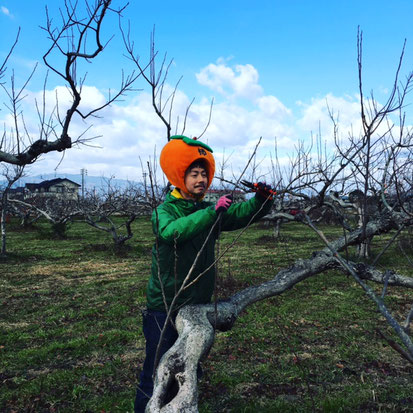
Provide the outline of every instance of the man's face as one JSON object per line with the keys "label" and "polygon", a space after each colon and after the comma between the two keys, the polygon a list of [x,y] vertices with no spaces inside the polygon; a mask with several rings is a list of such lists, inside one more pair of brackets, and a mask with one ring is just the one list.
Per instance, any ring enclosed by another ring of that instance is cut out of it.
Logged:
{"label": "man's face", "polygon": [[207,172],[205,168],[199,167],[195,167],[188,170],[185,176],[185,180],[186,192],[187,192],[196,197],[202,196],[205,192],[207,188],[208,180]]}

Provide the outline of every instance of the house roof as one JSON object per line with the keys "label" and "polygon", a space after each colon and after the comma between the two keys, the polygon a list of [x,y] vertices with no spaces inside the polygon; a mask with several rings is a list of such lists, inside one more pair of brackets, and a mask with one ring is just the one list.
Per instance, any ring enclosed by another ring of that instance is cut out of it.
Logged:
{"label": "house roof", "polygon": [[36,189],[40,189],[43,188],[47,190],[52,186],[59,184],[66,181],[75,185],[78,187],[82,186],[78,184],[77,183],[66,178],[54,178],[56,179],[48,180],[38,183],[26,183],[25,187],[30,190],[32,191]]}

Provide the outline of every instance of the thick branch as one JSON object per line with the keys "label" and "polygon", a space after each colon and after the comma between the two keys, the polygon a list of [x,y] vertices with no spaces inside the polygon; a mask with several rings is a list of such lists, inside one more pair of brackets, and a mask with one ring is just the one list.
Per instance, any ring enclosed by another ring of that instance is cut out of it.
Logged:
{"label": "thick branch", "polygon": [[[198,306],[187,306],[180,310],[176,319],[179,338],[172,348],[164,355],[160,362],[156,373],[154,393],[147,407],[147,412],[197,412],[197,366],[199,362],[208,352],[212,344],[214,336],[214,330],[212,326],[216,324],[216,328],[222,331],[231,329],[239,314],[248,306],[258,301],[281,294],[307,278],[337,267],[337,262],[330,248],[327,247],[308,259],[296,261],[291,267],[282,270],[271,280],[260,285],[250,287],[239,292],[226,301],[218,303],[216,308],[214,304]],[[368,223],[364,231],[359,229],[331,243],[336,251],[342,250],[348,246],[363,241],[362,236],[370,236],[389,231],[397,227],[402,221],[409,222],[410,218],[400,214],[394,214]],[[389,278],[389,284],[411,286],[413,281],[395,274]],[[178,393],[168,404],[164,402],[168,389],[175,380],[178,385]],[[363,267],[362,275],[378,281],[384,277],[371,268]]]}
{"label": "thick branch", "polygon": [[0,162],[5,162],[10,164],[17,165],[21,166],[33,163],[40,155],[45,154],[49,152],[56,151],[60,152],[67,149],[71,148],[72,144],[71,138],[67,135],[62,135],[62,137],[52,142],[40,139],[36,141],[32,144],[24,151],[20,153],[16,154],[8,153],[0,150]]}

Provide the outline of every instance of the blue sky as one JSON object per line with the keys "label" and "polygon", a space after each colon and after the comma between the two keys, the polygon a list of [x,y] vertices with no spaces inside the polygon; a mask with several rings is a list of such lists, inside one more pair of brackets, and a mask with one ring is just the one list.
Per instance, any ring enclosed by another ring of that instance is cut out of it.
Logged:
{"label": "blue sky", "polygon": [[[183,115],[185,103],[196,97],[187,135],[197,135],[202,129],[211,97],[216,100],[211,125],[204,138],[215,148],[217,155],[235,152],[231,162],[238,166],[251,151],[259,137],[263,136],[262,156],[268,158],[275,136],[286,159],[298,140],[306,140],[322,125],[323,136],[328,140],[331,129],[326,114],[325,101],[338,113],[343,121],[343,133],[352,125],[357,124],[358,94],[356,56],[357,27],[363,30],[363,60],[365,93],[373,89],[377,100],[383,103],[392,84],[403,42],[407,39],[402,78],[413,69],[413,2],[409,0],[380,1],[311,1],[307,0],[287,1],[211,1],[207,2],[181,1],[140,2],[133,0],[123,14],[131,23],[131,36],[143,60],[147,58],[150,32],[155,24],[157,48],[174,60],[169,81],[171,85],[182,75],[175,112]],[[144,91],[134,93],[124,102],[105,112],[105,120],[94,121],[93,133],[104,136],[95,141],[102,149],[79,148],[68,151],[59,167],[59,172],[74,173],[82,167],[88,168],[90,174],[103,174],[139,180],[141,175],[139,157],[144,160],[161,148],[165,141],[162,126],[150,112],[146,85],[140,81],[139,86]],[[9,65],[23,79],[35,61],[39,61],[48,46],[46,35],[39,27],[45,23],[44,1],[0,0],[0,58],[4,57],[20,25],[22,29],[20,42]],[[116,33],[116,37],[89,71],[85,101],[98,101],[107,88],[117,88],[121,68],[130,69],[129,63],[122,57],[120,35]],[[31,169],[31,173],[50,172],[56,167],[59,157],[50,153]],[[41,91],[44,71],[40,65],[37,75],[28,87],[31,96]],[[117,32],[117,19],[108,19],[104,34]],[[64,3],[60,0],[49,3],[50,14],[57,19],[58,6]],[[48,91],[63,84],[51,76]],[[0,114],[0,121],[5,117],[4,106]],[[123,4],[115,0],[114,7]]]}

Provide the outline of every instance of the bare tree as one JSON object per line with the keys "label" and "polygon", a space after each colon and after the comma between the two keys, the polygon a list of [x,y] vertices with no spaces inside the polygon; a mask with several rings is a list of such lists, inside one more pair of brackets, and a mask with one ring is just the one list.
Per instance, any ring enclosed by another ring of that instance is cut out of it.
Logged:
{"label": "bare tree", "polygon": [[19,219],[20,221],[20,226],[23,228],[30,228],[44,215],[40,212],[31,206],[33,205],[27,204],[28,205],[22,204],[17,203],[19,202],[14,202],[15,198],[16,199],[21,202],[24,198],[24,193],[18,192],[20,193],[14,193],[12,198],[10,199],[9,206],[11,210],[11,215]]}
{"label": "bare tree", "polygon": [[9,194],[12,187],[22,176],[24,171],[24,166],[1,165],[3,171],[3,175],[6,179],[6,183],[7,182],[1,192],[1,204],[0,202],[1,210],[0,226],[1,228],[1,250],[0,255],[5,257],[7,249],[6,247],[7,241],[6,225],[7,221],[7,214],[9,207]]}
{"label": "bare tree", "polygon": [[[149,63],[147,66],[142,65],[139,56],[136,52],[134,47],[134,43],[131,39],[129,30],[122,29],[124,43],[128,57],[136,66],[138,71],[150,87],[152,104],[155,112],[166,128],[166,137],[168,141],[173,133],[178,134],[184,134],[186,129],[188,115],[192,106],[194,99],[188,105],[183,116],[182,122],[182,126],[180,126],[181,121],[179,117],[173,120],[173,110],[177,89],[183,77],[180,77],[171,91],[168,87],[167,80],[171,66],[173,63],[173,59],[168,60],[166,52],[163,56],[158,67],[158,56],[159,52],[155,49],[155,27],[151,34],[150,42]],[[208,119],[203,130],[196,136],[199,138],[203,136],[209,126],[211,119],[213,104],[212,99]],[[149,65],[149,74],[148,75],[146,70]]]}
{"label": "bare tree", "polygon": [[[16,88],[14,73],[11,74],[10,82],[5,82],[8,58],[18,43],[18,36],[3,64],[0,67],[0,85],[11,103],[7,108],[12,114],[13,122],[5,128],[0,143],[0,162],[22,166],[35,162],[40,156],[53,151],[62,152],[76,144],[81,144],[87,141],[83,133],[76,137],[71,136],[70,127],[75,117],[79,117],[83,120],[93,117],[101,110],[109,105],[127,92],[132,90],[133,83],[140,74],[133,72],[127,76],[122,75],[122,80],[117,92],[109,94],[106,101],[103,105],[84,111],[81,106],[82,90],[86,80],[86,73],[80,73],[82,62],[91,63],[96,57],[102,53],[109,42],[102,39],[102,28],[106,16],[110,14],[121,16],[123,8],[116,10],[111,7],[111,0],[98,0],[94,2],[85,1],[82,5],[77,2],[73,3],[69,0],[65,0],[63,9],[60,10],[61,22],[56,26],[46,7],[46,25],[42,28],[50,41],[50,46],[43,57],[43,61],[47,68],[65,82],[71,100],[68,108],[63,116],[59,113],[59,99],[57,95],[55,104],[51,112],[46,111],[45,93],[42,102],[36,102],[36,107],[38,119],[38,131],[35,137],[28,129],[25,120],[24,113],[21,106],[26,96],[25,90],[35,71],[36,66],[22,87]],[[44,87],[45,92],[48,80],[46,75]]]}
{"label": "bare tree", "polygon": [[52,231],[55,236],[59,238],[64,238],[69,225],[75,217],[80,215],[81,211],[77,200],[52,197],[33,196],[33,197],[25,200],[13,199],[8,200],[17,206],[24,209],[33,211],[38,216],[44,217],[51,225]]}
{"label": "bare tree", "polygon": [[145,189],[131,183],[125,188],[116,188],[111,183],[111,179],[108,179],[106,188],[98,192],[97,191],[89,192],[81,202],[82,215],[86,223],[99,230],[110,234],[116,247],[120,249],[133,235],[131,225],[138,216],[147,215],[151,212],[151,203],[147,196]]}

